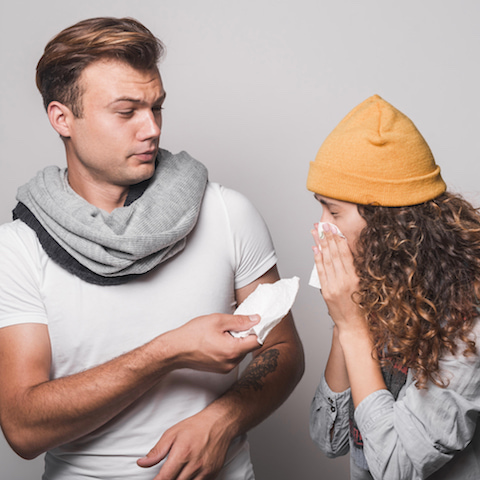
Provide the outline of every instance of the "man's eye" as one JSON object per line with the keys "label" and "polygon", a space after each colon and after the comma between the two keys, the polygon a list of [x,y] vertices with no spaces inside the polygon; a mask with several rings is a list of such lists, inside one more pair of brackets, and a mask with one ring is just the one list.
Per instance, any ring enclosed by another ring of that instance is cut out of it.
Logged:
{"label": "man's eye", "polygon": [[124,111],[119,111],[118,113],[123,116],[129,116],[133,115],[133,110],[122,110]]}

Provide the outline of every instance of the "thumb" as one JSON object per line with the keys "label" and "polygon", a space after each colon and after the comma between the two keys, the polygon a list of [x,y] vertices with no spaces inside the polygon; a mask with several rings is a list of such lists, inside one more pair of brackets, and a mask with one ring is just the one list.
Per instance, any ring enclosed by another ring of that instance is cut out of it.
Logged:
{"label": "thumb", "polygon": [[224,331],[229,332],[240,332],[248,330],[260,322],[261,318],[259,314],[245,315],[240,315],[234,314],[236,315],[231,315],[231,319],[227,325],[225,325]]}
{"label": "thumb", "polygon": [[234,327],[240,329],[246,330],[259,323],[261,319],[260,315],[256,314],[252,314],[250,315],[233,315],[232,323],[235,323]]}
{"label": "thumb", "polygon": [[137,460],[137,465],[144,468],[152,467],[160,462],[166,457],[169,452],[171,447],[171,443],[163,446],[161,444],[163,439],[159,439],[161,440],[147,453],[147,455]]}

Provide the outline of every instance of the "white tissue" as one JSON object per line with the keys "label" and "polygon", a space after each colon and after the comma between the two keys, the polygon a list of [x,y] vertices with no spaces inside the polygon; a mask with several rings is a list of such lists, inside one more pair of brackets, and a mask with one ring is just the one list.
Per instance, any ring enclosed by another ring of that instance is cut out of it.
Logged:
{"label": "white tissue", "polygon": [[242,303],[233,314],[242,315],[251,315],[258,314],[261,318],[260,322],[248,330],[240,332],[230,332],[233,336],[238,338],[245,337],[251,334],[257,335],[258,343],[263,344],[267,336],[270,332],[287,314],[291,308],[295,300],[299,287],[299,277],[294,277],[290,279],[282,279],[272,284],[271,283],[259,284],[255,290]]}
{"label": "white tissue", "polygon": [[[316,267],[316,265],[314,264],[309,281],[309,285],[315,288],[321,289],[321,286]],[[341,237],[345,238],[336,225],[332,224],[328,222],[320,222],[318,225],[318,231],[320,239],[324,238],[323,224],[329,224],[333,230],[332,231]]]}

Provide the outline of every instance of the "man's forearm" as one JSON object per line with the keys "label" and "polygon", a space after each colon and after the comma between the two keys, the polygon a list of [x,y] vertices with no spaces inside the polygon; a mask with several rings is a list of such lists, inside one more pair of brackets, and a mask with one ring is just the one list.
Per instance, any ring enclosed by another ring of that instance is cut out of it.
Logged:
{"label": "man's forearm", "polygon": [[224,423],[223,428],[232,433],[232,439],[248,431],[266,418],[286,400],[301,378],[304,370],[304,358],[303,349],[298,338],[294,335],[295,341],[291,343],[280,343],[272,346],[256,355],[240,377],[227,392],[206,408],[221,410]]}
{"label": "man's forearm", "polygon": [[49,449],[89,433],[107,422],[140,397],[157,383],[172,368],[169,354],[163,338],[159,337],[148,344],[92,369],[63,378],[43,382],[12,393],[13,397],[9,402],[10,408],[2,410],[2,425],[12,446],[21,456],[32,458]]}
{"label": "man's forearm", "polygon": [[[288,313],[278,325],[267,336],[264,346],[258,351],[254,353],[254,357],[241,376],[223,396],[209,406],[223,412],[224,422],[234,434],[233,438],[244,433],[262,421],[284,402],[302,377],[304,370],[304,354],[302,344],[295,327],[292,314]],[[274,266],[256,281],[236,291],[237,300],[240,305],[256,288],[260,283],[274,283],[280,279],[276,266]]]}
{"label": "man's forearm", "polygon": [[259,423],[271,413],[286,399],[300,379],[303,372],[304,363],[301,343],[298,339],[292,344],[276,344],[260,352],[249,365],[240,379],[219,398],[197,414],[180,422],[169,429],[145,457],[139,459],[138,464],[143,467],[150,467],[157,464],[166,458],[166,462],[155,479],[162,480],[171,478],[169,474],[188,464],[185,468],[201,471],[209,478],[217,473],[222,466],[229,446],[234,438],[244,433]]}
{"label": "man's forearm", "polygon": [[[228,331],[248,328],[252,323],[250,317],[216,314],[195,318],[182,326],[157,337],[147,344],[97,367],[67,377],[49,380],[50,362],[50,348],[47,329],[44,325],[32,326],[18,326],[0,333],[0,420],[8,441],[17,453],[27,458],[32,458],[47,450],[90,433],[117,415],[159,382],[164,375],[175,369],[189,368],[220,373],[226,373],[236,366],[245,355],[259,346],[253,338],[234,339]],[[23,351],[23,355],[18,355],[19,348]]]}
{"label": "man's forearm", "polygon": [[[292,316],[288,314],[269,334],[264,345],[253,352],[253,359],[238,380],[222,395],[198,413],[174,425],[164,433],[146,456],[138,460],[138,464],[143,467],[150,467],[166,460],[155,480],[168,480],[172,472],[183,471],[201,472],[208,478],[214,478],[223,465],[227,451],[233,439],[248,431],[263,420],[284,402],[299,381],[304,371],[304,355],[302,345],[295,328]],[[258,280],[236,292],[239,304],[261,283],[271,283],[279,279],[277,269],[273,268]],[[258,345],[255,335],[244,337],[254,342]],[[234,329],[228,331],[243,331]]]}

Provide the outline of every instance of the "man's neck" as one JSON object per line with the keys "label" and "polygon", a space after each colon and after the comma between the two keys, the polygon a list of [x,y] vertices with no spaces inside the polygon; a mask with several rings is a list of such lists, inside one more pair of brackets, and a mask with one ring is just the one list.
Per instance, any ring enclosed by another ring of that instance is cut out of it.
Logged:
{"label": "man's neck", "polygon": [[89,182],[84,179],[80,182],[76,182],[74,177],[69,176],[68,175],[68,180],[71,187],[75,192],[91,204],[110,213],[116,208],[123,207],[128,194],[129,188],[128,186],[120,186],[108,184],[103,185],[93,182]]}

